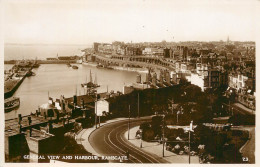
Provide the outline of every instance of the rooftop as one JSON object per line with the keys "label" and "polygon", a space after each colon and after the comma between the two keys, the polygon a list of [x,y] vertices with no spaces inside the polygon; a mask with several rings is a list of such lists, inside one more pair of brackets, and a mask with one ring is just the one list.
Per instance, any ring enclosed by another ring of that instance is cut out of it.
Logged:
{"label": "rooftop", "polygon": [[[14,118],[14,119],[5,120],[5,135],[10,136],[18,134],[20,130],[19,131],[20,126],[19,128],[19,122],[18,124],[19,119],[18,118]],[[31,125],[35,125],[43,123],[48,121],[49,120],[45,120],[43,117],[39,116],[39,117],[32,115],[26,115],[28,116],[23,116],[22,119],[21,123],[22,127],[26,127],[30,125],[29,124],[28,117],[31,116],[31,121],[32,119]]]}

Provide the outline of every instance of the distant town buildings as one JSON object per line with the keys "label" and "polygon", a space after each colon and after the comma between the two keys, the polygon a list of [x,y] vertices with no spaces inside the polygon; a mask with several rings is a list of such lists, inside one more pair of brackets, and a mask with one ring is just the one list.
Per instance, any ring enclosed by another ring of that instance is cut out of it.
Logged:
{"label": "distant town buildings", "polygon": [[[181,79],[186,80],[192,84],[199,86],[203,90],[221,88],[227,89],[227,93],[230,94],[231,89],[236,92],[236,100],[244,104],[248,105],[248,98],[251,106],[253,106],[255,87],[255,42],[247,42],[231,41],[228,36],[226,43],[222,41],[204,42],[195,41],[187,42],[181,42],[177,43],[171,42],[159,42],[127,43],[116,41],[110,44],[106,43],[94,43],[92,54],[85,54],[85,59],[88,61],[96,61],[100,63],[104,63],[108,66],[119,66],[153,68],[158,68],[161,70],[169,70],[169,74],[165,75],[158,75],[155,73],[146,76],[146,83],[149,82],[151,87],[155,87],[162,82],[167,83],[165,82],[179,83]],[[139,85],[140,87],[140,79],[137,79]]]}

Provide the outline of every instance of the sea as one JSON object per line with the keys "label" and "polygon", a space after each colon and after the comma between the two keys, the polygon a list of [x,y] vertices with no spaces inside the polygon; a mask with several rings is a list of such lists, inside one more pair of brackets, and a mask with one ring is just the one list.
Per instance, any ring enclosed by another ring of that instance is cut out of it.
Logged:
{"label": "sea", "polygon": [[[71,97],[74,95],[82,95],[86,93],[86,90],[81,85],[82,83],[89,82],[91,74],[93,81],[96,77],[97,82],[100,86],[97,90],[98,93],[105,92],[118,91],[123,92],[123,88],[125,85],[129,85],[136,81],[137,72],[106,69],[99,69],[94,66],[79,64],[75,64],[80,68],[76,69],[73,69],[65,64],[41,64],[39,68],[32,69],[36,76],[27,77],[16,91],[13,96],[20,97],[20,107],[16,110],[6,113],[5,114],[5,119],[17,118],[18,114],[27,115],[37,110],[39,106],[48,102],[48,97],[58,98],[62,95],[66,97]],[[57,53],[61,55],[70,55],[79,51],[79,46],[65,46],[54,49],[55,46],[18,46],[13,47],[9,46],[5,53],[5,60],[18,59],[33,59],[37,54],[37,58],[43,59],[49,57],[55,57]],[[4,69],[7,70],[11,69],[13,65],[9,64],[5,64]],[[140,73],[144,82],[145,79],[145,73]],[[82,45],[80,49],[85,49]]]}

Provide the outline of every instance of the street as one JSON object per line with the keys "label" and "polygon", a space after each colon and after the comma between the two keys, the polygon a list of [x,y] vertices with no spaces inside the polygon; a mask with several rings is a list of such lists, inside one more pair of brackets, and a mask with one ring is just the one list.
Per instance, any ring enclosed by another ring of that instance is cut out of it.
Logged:
{"label": "street", "polygon": [[[125,156],[128,150],[130,159],[129,157],[128,163],[169,163],[158,156],[150,154],[141,150],[141,149],[135,146],[129,142],[125,139],[124,134],[127,130],[128,128],[128,120],[124,120],[105,125],[94,131],[93,131],[89,137],[89,141],[91,145],[95,150],[98,154],[105,156]],[[150,117],[145,117],[143,118],[131,119],[130,127],[138,126],[139,125],[144,121],[150,120],[152,118]],[[117,161],[110,161],[113,162],[119,162]]]}

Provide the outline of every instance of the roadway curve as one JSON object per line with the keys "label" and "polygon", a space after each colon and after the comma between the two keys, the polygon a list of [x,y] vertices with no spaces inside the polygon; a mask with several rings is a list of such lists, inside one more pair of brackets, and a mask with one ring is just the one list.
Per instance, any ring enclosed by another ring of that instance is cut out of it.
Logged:
{"label": "roadway curve", "polygon": [[[126,162],[131,163],[170,163],[160,157],[148,153],[135,146],[129,142],[125,139],[124,134],[127,130],[128,128],[128,120],[123,120],[121,121],[114,122],[103,126],[92,132],[90,136],[89,137],[89,141],[91,145],[95,150],[97,153],[103,156],[125,156],[125,153],[128,149],[130,154],[130,159]],[[132,127],[140,125],[143,121],[151,120],[151,117],[142,117],[144,118],[132,119],[131,120],[130,126]],[[113,162],[120,162],[118,161],[110,161]]]}

